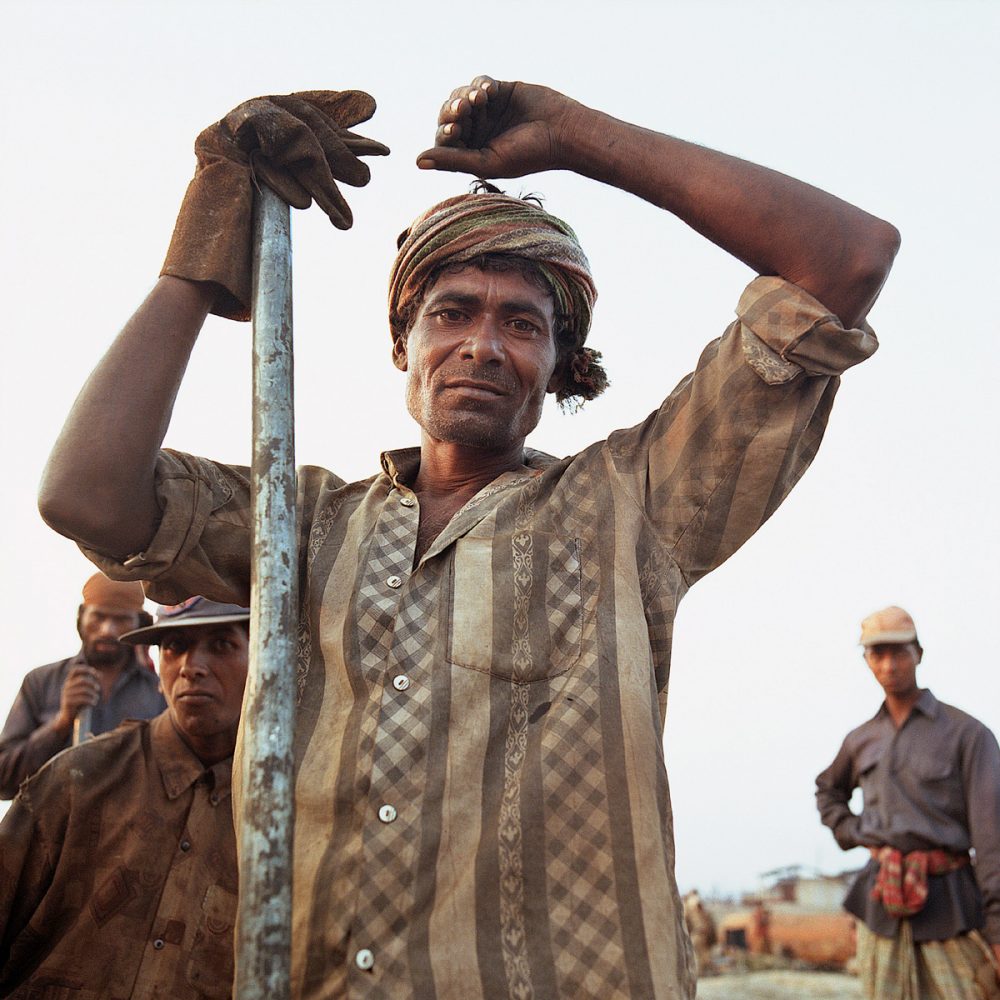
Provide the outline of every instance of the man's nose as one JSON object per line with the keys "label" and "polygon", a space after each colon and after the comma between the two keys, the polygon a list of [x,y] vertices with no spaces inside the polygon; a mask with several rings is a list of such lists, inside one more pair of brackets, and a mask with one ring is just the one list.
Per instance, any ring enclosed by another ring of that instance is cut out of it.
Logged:
{"label": "man's nose", "polygon": [[180,673],[188,677],[204,676],[209,670],[206,652],[200,644],[194,644],[184,652],[180,666]]}
{"label": "man's nose", "polygon": [[504,350],[501,327],[497,321],[491,317],[487,316],[482,318],[471,327],[462,348],[462,355],[478,364],[486,364],[492,361],[501,361],[504,356]]}

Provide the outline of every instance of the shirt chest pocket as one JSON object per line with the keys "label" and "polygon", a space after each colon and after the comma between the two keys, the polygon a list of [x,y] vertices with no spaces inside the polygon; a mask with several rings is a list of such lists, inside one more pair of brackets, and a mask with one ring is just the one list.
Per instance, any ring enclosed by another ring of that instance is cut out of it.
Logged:
{"label": "shirt chest pocket", "polygon": [[569,670],[580,657],[584,607],[582,598],[580,540],[559,537],[549,533],[527,530],[506,535],[466,536],[456,543],[452,568],[448,657],[452,664],[524,683],[556,676]]}

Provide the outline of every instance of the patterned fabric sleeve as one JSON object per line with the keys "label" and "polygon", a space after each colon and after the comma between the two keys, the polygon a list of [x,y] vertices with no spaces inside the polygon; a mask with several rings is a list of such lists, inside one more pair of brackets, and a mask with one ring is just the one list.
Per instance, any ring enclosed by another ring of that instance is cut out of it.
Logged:
{"label": "patterned fabric sleeve", "polygon": [[8,977],[8,967],[20,964],[24,957],[13,953],[14,943],[25,931],[40,901],[51,883],[54,868],[47,841],[36,821],[28,790],[23,790],[0,822],[0,993]]}
{"label": "patterned fabric sleeve", "polygon": [[690,584],[722,563],[768,519],[812,461],[821,441],[839,381],[838,373],[872,355],[878,344],[869,327],[849,330],[806,291],[777,277],[759,277],[750,284],[739,301],[738,318],[720,339],[706,346],[696,369],[642,425],[612,435],[607,445],[626,489],[643,509]]}
{"label": "patterned fabric sleeve", "polygon": [[[250,568],[253,513],[250,496],[250,470],[242,466],[232,466],[172,450],[163,450],[159,455],[156,471],[157,501],[163,514],[157,532],[145,550],[124,560],[81,546],[82,552],[112,579],[143,581],[147,596],[163,604],[175,604],[197,594],[213,600],[247,606],[250,602]],[[301,522],[307,525],[318,493],[344,485],[342,480],[325,470],[305,465],[298,470],[298,511]]]}
{"label": "patterned fabric sleeve", "polygon": [[176,604],[196,594],[224,603],[249,604],[249,576],[252,521],[249,472],[245,467],[229,466],[166,449],[160,453],[156,470],[157,500],[163,514],[156,534],[144,551],[122,561],[81,545],[82,552],[112,579],[144,581],[147,596],[163,604]]}

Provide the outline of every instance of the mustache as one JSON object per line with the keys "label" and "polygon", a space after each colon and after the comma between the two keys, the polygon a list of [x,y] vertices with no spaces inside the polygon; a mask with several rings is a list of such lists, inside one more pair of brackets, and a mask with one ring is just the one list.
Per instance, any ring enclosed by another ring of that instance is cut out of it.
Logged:
{"label": "mustache", "polygon": [[467,379],[488,384],[494,386],[499,390],[509,394],[515,391],[518,386],[517,381],[507,373],[491,367],[474,366],[453,367],[438,372],[440,380],[446,382],[452,379]]}

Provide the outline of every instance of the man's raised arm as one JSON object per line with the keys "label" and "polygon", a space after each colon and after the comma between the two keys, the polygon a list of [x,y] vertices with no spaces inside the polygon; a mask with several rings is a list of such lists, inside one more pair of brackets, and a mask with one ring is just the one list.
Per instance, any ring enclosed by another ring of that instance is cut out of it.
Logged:
{"label": "man's raised arm", "polygon": [[482,76],[454,91],[439,113],[436,145],[417,157],[421,168],[465,172],[487,178],[515,177],[550,169],[567,169],[630,192],[668,211],[761,274],[782,276],[812,294],[849,328],[863,320],[882,287],[900,242],[895,227],[817,188],[767,168],[636,126],[589,108],[549,88],[517,82],[501,82]]}
{"label": "man's raised arm", "polygon": [[373,115],[376,102],[362,91],[308,91],[295,94],[251,99],[199,135],[196,142],[197,170],[185,196],[160,280],[127,324],[85,384],[70,413],[45,469],[38,500],[42,516],[54,529],[94,549],[122,557],[141,551],[154,536],[160,515],[155,493],[155,463],[191,351],[208,312],[239,320],[249,320],[253,187],[263,180],[295,208],[307,208],[314,199],[338,229],[350,228],[353,216],[335,181],[362,186],[371,176],[360,156],[387,154],[387,147],[348,130]]}

